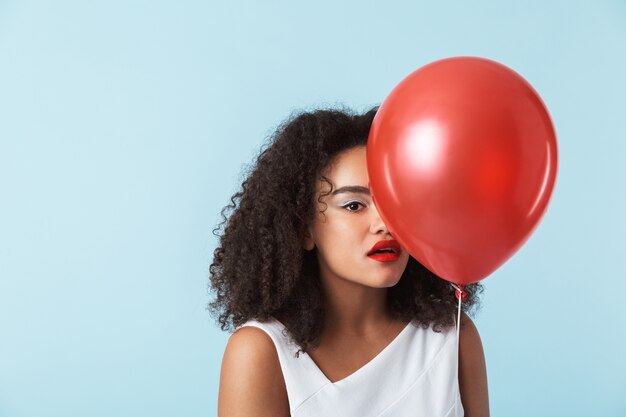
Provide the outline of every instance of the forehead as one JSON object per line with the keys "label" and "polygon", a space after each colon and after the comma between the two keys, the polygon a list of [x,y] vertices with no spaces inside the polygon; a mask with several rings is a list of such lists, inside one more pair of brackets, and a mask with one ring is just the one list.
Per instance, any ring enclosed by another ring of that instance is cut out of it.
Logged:
{"label": "forehead", "polygon": [[360,146],[342,152],[336,155],[324,172],[323,175],[332,182],[334,187],[340,187],[348,185],[355,185],[368,186],[369,181],[368,177],[366,157],[366,150],[365,146]]}

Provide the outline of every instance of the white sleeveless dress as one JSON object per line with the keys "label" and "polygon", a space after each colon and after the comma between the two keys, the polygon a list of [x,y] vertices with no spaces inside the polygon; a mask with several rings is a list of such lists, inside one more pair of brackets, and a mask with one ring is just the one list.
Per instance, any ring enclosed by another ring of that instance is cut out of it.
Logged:
{"label": "white sleeveless dress", "polygon": [[463,417],[463,409],[460,398],[457,374],[457,344],[455,328],[446,329],[439,333],[435,332],[431,328],[425,329],[410,322],[387,347],[369,362],[350,375],[333,383],[323,373],[308,354],[300,352],[298,359],[294,355],[299,348],[288,335],[287,330],[281,322],[275,319],[267,322],[251,320],[238,327],[253,326],[266,332],[271,338],[276,348],[286,387],[292,417]]}

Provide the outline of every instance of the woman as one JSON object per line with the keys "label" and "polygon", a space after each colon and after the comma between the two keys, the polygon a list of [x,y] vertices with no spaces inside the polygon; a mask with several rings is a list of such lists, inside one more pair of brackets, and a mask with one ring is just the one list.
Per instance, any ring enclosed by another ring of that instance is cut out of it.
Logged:
{"label": "woman", "polygon": [[[321,110],[302,113],[282,124],[260,155],[241,188],[222,213],[225,219],[210,271],[211,285],[217,296],[208,307],[217,316],[223,330],[235,327],[224,352],[220,381],[218,412],[220,417],[253,416],[489,416],[485,362],[479,335],[468,315],[462,314],[458,352],[455,326],[457,302],[452,286],[432,274],[400,247],[380,217],[369,193],[365,152],[368,134],[376,108],[360,116],[341,110]],[[464,311],[476,305],[481,286],[477,284],[467,286]]]}

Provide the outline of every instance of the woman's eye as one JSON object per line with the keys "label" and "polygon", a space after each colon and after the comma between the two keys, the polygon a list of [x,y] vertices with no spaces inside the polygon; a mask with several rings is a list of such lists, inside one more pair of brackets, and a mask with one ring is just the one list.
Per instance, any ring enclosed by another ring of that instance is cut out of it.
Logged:
{"label": "woman's eye", "polygon": [[359,210],[359,206],[364,206],[362,203],[358,202],[350,202],[342,206],[344,208],[348,210],[349,211],[354,212]]}

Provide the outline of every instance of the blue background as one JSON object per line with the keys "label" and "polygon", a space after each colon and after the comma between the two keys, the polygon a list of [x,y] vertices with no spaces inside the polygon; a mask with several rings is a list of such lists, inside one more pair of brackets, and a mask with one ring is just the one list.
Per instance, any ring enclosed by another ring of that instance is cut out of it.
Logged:
{"label": "blue background", "polygon": [[626,324],[624,278],[626,219],[626,133],[624,98],[626,94],[626,1],[477,1],[469,2],[367,1],[267,2],[62,1],[0,1],[0,416],[211,416],[216,414],[220,361],[229,334],[221,332],[206,312],[208,268],[216,241],[211,232],[231,194],[238,190],[245,169],[273,129],[294,110],[343,104],[361,111],[382,101],[395,84],[415,69],[436,59],[463,54],[492,58],[518,71],[537,89],[550,110],[559,138],[560,164],[556,187],[547,215],[524,247],[486,281],[483,307],[476,319],[486,351],[492,416],[626,416]]}

